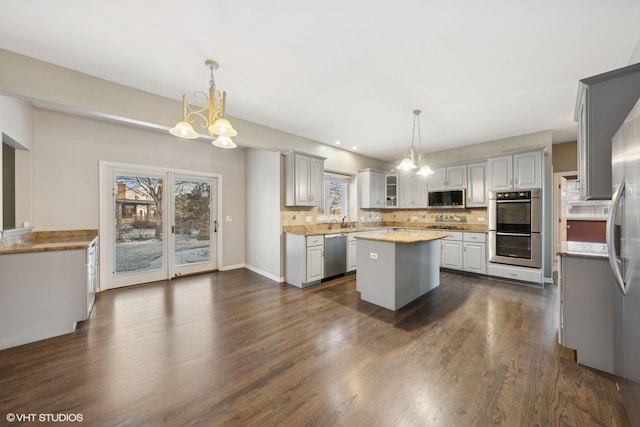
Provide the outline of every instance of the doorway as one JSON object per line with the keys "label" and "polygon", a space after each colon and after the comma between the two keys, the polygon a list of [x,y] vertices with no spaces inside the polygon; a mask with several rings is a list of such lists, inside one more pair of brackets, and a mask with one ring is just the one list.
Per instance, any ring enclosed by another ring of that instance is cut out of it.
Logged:
{"label": "doorway", "polygon": [[101,265],[100,274],[101,290],[168,279],[186,274],[216,270],[218,266],[217,259],[218,249],[219,175],[143,166],[100,162],[100,207]]}
{"label": "doorway", "polygon": [[554,239],[553,266],[553,274],[554,282],[556,282],[558,267],[558,258],[555,254],[559,252],[561,248],[561,242],[567,240],[567,221],[566,216],[568,200],[576,200],[580,198],[580,194],[578,188],[577,171],[570,171],[566,172],[560,172],[554,173],[554,192],[553,197],[554,201],[553,218],[553,235]]}

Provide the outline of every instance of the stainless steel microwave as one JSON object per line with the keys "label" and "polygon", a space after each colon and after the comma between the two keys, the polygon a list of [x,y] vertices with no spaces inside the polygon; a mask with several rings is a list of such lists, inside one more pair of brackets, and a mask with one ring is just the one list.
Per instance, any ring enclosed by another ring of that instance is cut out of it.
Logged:
{"label": "stainless steel microwave", "polygon": [[434,191],[428,192],[428,204],[429,208],[440,209],[452,209],[465,208],[465,189],[456,189],[458,190]]}

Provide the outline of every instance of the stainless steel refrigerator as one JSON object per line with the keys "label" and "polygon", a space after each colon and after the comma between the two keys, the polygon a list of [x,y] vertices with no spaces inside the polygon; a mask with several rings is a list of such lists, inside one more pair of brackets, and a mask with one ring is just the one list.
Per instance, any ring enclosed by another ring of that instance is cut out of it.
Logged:
{"label": "stainless steel refrigerator", "polygon": [[614,194],[607,224],[607,242],[611,267],[615,278],[614,327],[614,370],[632,426],[640,426],[640,99],[613,138],[612,145],[612,179]]}

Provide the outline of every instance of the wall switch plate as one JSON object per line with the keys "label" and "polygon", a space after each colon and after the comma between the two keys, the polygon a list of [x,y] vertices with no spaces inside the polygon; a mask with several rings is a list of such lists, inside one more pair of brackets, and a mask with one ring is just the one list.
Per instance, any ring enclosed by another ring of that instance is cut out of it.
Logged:
{"label": "wall switch plate", "polygon": [[313,221],[313,217],[311,216],[306,216],[305,221],[307,223],[312,223]]}
{"label": "wall switch plate", "polygon": [[370,254],[370,258],[376,260],[378,259],[378,254],[376,253],[371,252]]}
{"label": "wall switch plate", "polygon": [[231,222],[232,220],[232,216],[228,215],[227,217],[226,215],[226,222]]}

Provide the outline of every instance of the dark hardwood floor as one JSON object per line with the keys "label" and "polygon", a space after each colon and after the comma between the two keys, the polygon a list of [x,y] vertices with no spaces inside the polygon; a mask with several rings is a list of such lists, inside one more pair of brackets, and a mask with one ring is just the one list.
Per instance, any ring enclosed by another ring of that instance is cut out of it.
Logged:
{"label": "dark hardwood floor", "polygon": [[302,290],[273,282],[245,269],[180,278],[176,280],[100,293],[92,316],[72,334],[0,351],[0,424],[7,424],[6,414],[82,414],[83,425],[126,426],[154,425],[365,426],[565,426],[625,426],[629,424],[611,376],[575,364],[573,352],[557,344],[557,286],[551,285],[545,290],[445,272],[440,287],[395,313],[359,300],[354,275]]}

